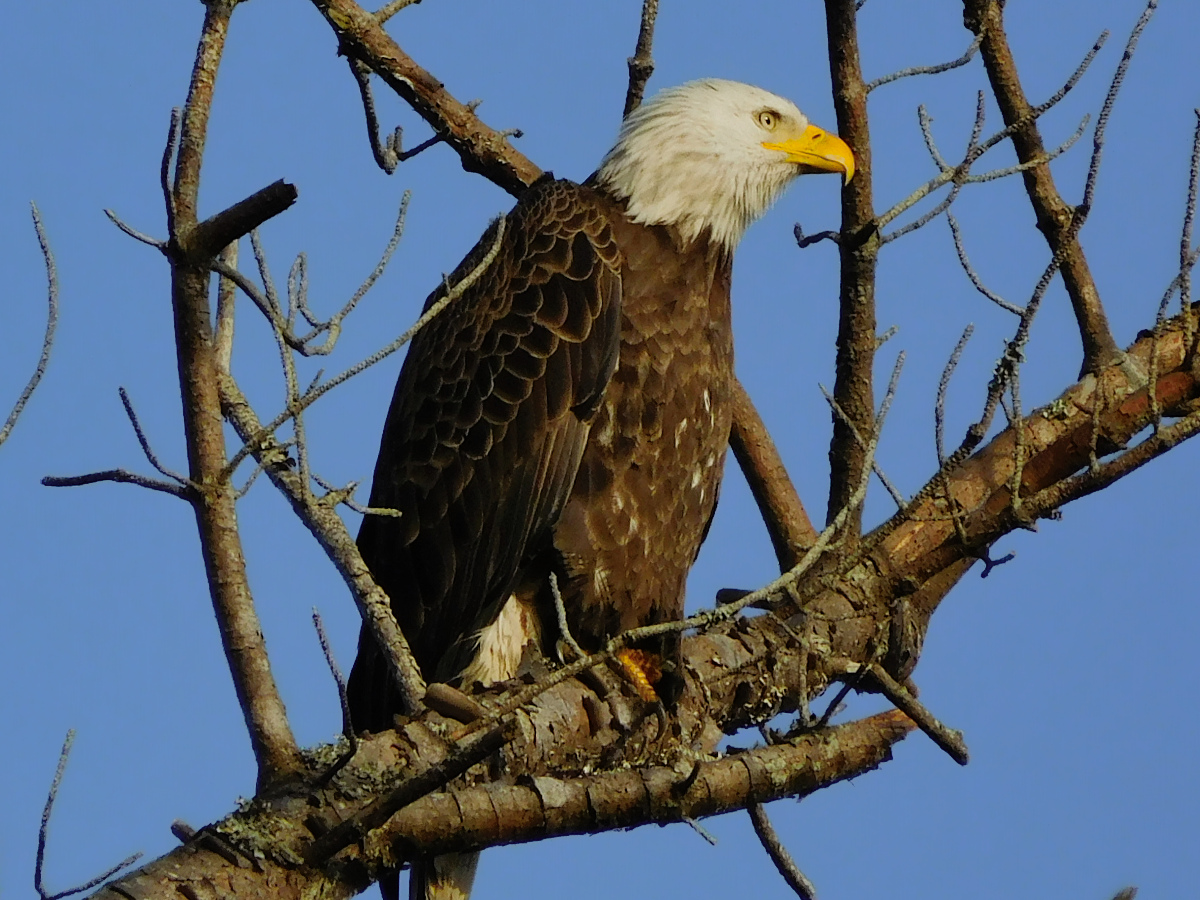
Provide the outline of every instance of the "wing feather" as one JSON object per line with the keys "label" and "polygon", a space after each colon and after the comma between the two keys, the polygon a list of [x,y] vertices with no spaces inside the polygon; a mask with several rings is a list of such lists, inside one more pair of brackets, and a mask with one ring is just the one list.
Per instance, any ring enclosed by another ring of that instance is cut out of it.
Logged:
{"label": "wing feather", "polygon": [[[502,247],[490,267],[415,338],[403,366],[386,421],[370,500],[371,506],[400,509],[402,517],[366,516],[358,544],[376,579],[391,598],[396,615],[428,679],[449,680],[471,660],[475,633],[490,621],[533,551],[546,543],[574,483],[596,405],[615,368],[620,339],[621,259],[601,205],[589,189],[566,182],[547,181],[531,187],[508,218]],[[364,634],[349,686],[357,728],[388,728],[393,707],[379,655]],[[453,284],[476,266],[495,241],[491,229],[448,281]],[[444,294],[444,287],[430,297],[426,308]]]}

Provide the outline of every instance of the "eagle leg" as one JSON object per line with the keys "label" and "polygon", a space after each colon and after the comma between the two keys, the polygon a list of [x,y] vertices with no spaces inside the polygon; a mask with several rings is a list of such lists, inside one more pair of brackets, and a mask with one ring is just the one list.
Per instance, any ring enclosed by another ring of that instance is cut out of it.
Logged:
{"label": "eagle leg", "polygon": [[662,680],[662,659],[660,655],[638,649],[625,649],[618,652],[617,657],[623,672],[643,700],[649,703],[661,703],[661,698],[653,686]]}

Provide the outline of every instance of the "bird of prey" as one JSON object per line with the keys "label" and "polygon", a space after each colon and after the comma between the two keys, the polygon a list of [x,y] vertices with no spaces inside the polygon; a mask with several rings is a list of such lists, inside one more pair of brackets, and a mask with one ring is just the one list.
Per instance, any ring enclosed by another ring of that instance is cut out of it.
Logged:
{"label": "bird of prey", "polygon": [[[581,184],[545,177],[526,190],[503,222],[494,224],[458,268],[427,301],[426,310],[472,272],[477,277],[416,335],[404,362],[384,427],[369,506],[399,511],[399,515],[366,515],[357,542],[429,681],[484,686],[514,677],[526,652],[553,654],[561,636],[549,576],[555,575],[571,636],[589,653],[626,629],[683,618],[685,580],[713,517],[730,428],[733,379],[730,291],[733,252],[743,233],[800,173],[831,172],[852,178],[854,158],[843,140],[811,124],[792,102],[756,87],[724,80],[701,80],[663,91],[630,114],[596,173]],[[385,730],[399,708],[381,654],[364,629],[349,685],[352,721],[358,730]],[[436,900],[468,897],[478,854],[458,854],[414,863],[410,898]],[[639,648],[662,661],[661,691],[669,690],[678,637]]]}

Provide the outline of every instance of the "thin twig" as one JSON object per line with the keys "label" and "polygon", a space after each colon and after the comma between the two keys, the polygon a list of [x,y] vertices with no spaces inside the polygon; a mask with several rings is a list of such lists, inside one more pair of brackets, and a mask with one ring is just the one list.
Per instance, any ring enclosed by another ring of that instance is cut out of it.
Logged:
{"label": "thin twig", "polygon": [[[821,392],[834,413],[851,431],[859,445],[865,449],[866,442],[832,395],[824,385],[818,385]],[[886,475],[876,459],[872,464],[874,472],[891,496],[899,509],[903,510],[907,507],[907,503],[902,494]]]}
{"label": "thin twig", "polygon": [[[355,57],[346,57],[349,67],[359,89],[364,111],[364,116],[370,146],[377,165],[388,175],[393,174],[398,166],[402,136],[402,129],[399,125],[381,142],[377,114],[370,82],[371,69]],[[397,0],[406,4],[412,0]]]}
{"label": "thin twig", "polygon": [[348,757],[352,757],[357,751],[357,738],[353,725],[347,691],[346,681],[333,653],[332,648],[325,630],[322,617],[315,606],[312,611],[312,619],[324,657],[335,681],[341,707],[343,722],[343,733],[349,744]]}
{"label": "thin twig", "polygon": [[1106,132],[1109,118],[1140,37],[1157,8],[1158,0],[1149,0],[1146,6],[1131,32],[1107,93],[1098,118],[1093,140],[1093,153],[1086,180],[1083,198],[1076,216],[1086,217],[1091,210]]}
{"label": "thin twig", "polygon": [[[929,129],[929,117],[921,106],[918,110],[918,117],[922,124],[922,131],[931,154],[941,169],[940,173],[876,218],[877,224],[881,228],[934,191],[951,181],[967,179],[972,164],[1000,142],[1018,133],[1058,104],[1076,85],[1095,57],[1107,38],[1107,32],[1102,35],[1085,56],[1083,60],[1061,88],[1039,106],[1029,108],[1026,113],[976,146],[971,154],[956,167],[945,167],[945,160],[938,154]],[[1032,161],[1035,167],[1053,157],[1040,151]],[[1071,139],[1061,147],[1060,152],[1073,143]]]}
{"label": "thin twig", "polygon": [[[341,334],[342,323],[377,281],[393,257],[405,227],[407,209],[412,192],[406,191],[402,198],[393,233],[378,263],[347,303],[327,320],[319,321],[307,304],[307,266],[302,254],[289,272],[288,287],[288,308],[286,312],[280,308],[277,291],[273,284],[266,285],[262,291],[243,273],[225,259],[218,257],[209,261],[209,267],[224,278],[233,282],[254,304],[291,349],[306,357],[327,355],[332,352]],[[293,331],[294,317],[298,310],[312,329],[300,337]],[[324,334],[326,339],[318,346],[312,343]],[[261,254],[261,245],[256,253]],[[261,262],[265,267],[265,256]]]}
{"label": "thin twig", "polygon": [[1011,426],[1014,435],[1013,454],[1013,471],[1010,483],[1010,505],[1016,515],[1021,516],[1021,487],[1026,456],[1025,439],[1025,426],[1020,393],[1020,363],[1014,365],[1009,380],[1009,390],[1012,402]]}
{"label": "thin twig", "polygon": [[843,683],[826,708],[823,714],[812,727],[815,732],[827,727],[831,719],[840,709],[845,699],[861,679],[862,675],[856,673],[851,679]]}
{"label": "thin twig", "polygon": [[965,249],[958,224],[953,214],[948,212],[947,218],[960,264],[975,288],[988,299],[1003,309],[1019,316],[1024,314],[1024,308],[1011,303],[986,287],[971,263]]}
{"label": "thin twig", "polygon": [[89,890],[99,885],[121,870],[133,864],[142,856],[141,852],[134,853],[101,874],[78,886],[56,893],[49,893],[44,886],[44,864],[49,824],[76,732],[72,729],[67,732],[60,754],[54,777],[47,798],[42,815],[38,836],[34,877],[35,888],[41,900],[57,900]]}
{"label": "thin twig", "polygon": [[907,77],[930,74],[939,74],[966,65],[977,53],[982,40],[982,34],[976,36],[965,52],[959,57],[954,60],[941,64],[926,66],[920,66],[905,68],[867,83],[865,89],[868,93],[884,85]]}
{"label": "thin twig", "polygon": [[107,218],[123,232],[134,239],[160,250],[164,252],[167,246],[167,242],[154,238],[135,229],[126,223],[117,216],[113,210],[105,208],[103,211]]}
{"label": "thin twig", "polygon": [[0,446],[7,440],[26,405],[43,378],[48,364],[58,320],[59,287],[56,268],[52,252],[36,205],[31,204],[31,212],[35,230],[46,268],[48,289],[48,308],[47,323],[38,362],[33,373],[0,430]]}
{"label": "thin twig", "polygon": [[840,243],[840,236],[839,232],[828,230],[815,233],[811,235],[806,236],[800,223],[795,223],[793,230],[794,237],[799,248],[803,249],[825,240],[830,241],[835,244]]}
{"label": "thin twig", "polygon": [[[214,351],[218,370],[227,373],[231,372],[232,352],[235,332],[236,292],[236,283],[222,275],[218,280],[216,322],[214,333]],[[239,250],[237,242],[233,242],[222,249],[218,257],[222,264],[236,270]]]}
{"label": "thin twig", "polygon": [[42,485],[52,487],[72,487],[104,482],[127,483],[191,501],[193,494],[188,487],[179,484],[151,478],[123,469],[112,469],[76,476],[46,476],[41,479]]}
{"label": "thin twig", "polygon": [[[496,236],[490,249],[477,266],[427,309],[410,328],[389,344],[348,369],[324,382],[311,386],[300,398],[293,408],[286,409],[267,425],[260,435],[255,435],[254,441],[260,440],[264,435],[272,434],[299,411],[305,410],[325,394],[383,360],[400,349],[451,303],[457,299],[476,282],[490,266],[500,251],[506,228],[506,219],[502,216],[497,219]],[[251,444],[246,444],[232,457],[226,469],[233,471],[251,452]]]}
{"label": "thin twig", "polygon": [[1200,109],[1195,109],[1194,113],[1197,120],[1193,136],[1193,141],[1189,172],[1189,184],[1180,244],[1180,281],[1181,311],[1183,315],[1185,346],[1190,353],[1192,349],[1195,323],[1191,306],[1191,282],[1189,260],[1192,254],[1193,226],[1196,211],[1198,190],[1200,186]]}
{"label": "thin twig", "polygon": [[176,210],[176,200],[172,184],[171,173],[172,163],[175,162],[179,146],[182,112],[180,108],[176,107],[171,110],[168,135],[160,165],[160,186],[163,194],[167,220],[168,241],[177,243]]}
{"label": "thin twig", "polygon": [[934,743],[961,765],[966,765],[969,761],[969,755],[961,732],[947,727],[942,723],[901,684],[891,677],[889,673],[876,663],[866,667],[870,675],[876,682],[880,690],[896,707],[909,716]]}
{"label": "thin twig", "polygon": [[556,573],[552,571],[549,574],[549,584],[554,601],[560,637],[570,648],[574,653],[577,659],[586,657],[587,655],[575,639],[570,631],[564,602],[559,587]]}
{"label": "thin twig", "polygon": [[119,387],[119,395],[123,406],[143,452],[149,462],[157,471],[182,485],[189,485],[188,479],[183,475],[166,468],[162,465],[153,451],[139,421],[128,394],[124,387]]}
{"label": "thin twig", "polygon": [[935,444],[939,468],[943,468],[945,464],[944,443],[944,427],[945,401],[950,381],[955,370],[960,361],[966,345],[973,333],[974,325],[969,323],[964,330],[944,368],[938,386],[935,407]]}
{"label": "thin twig", "polygon": [[314,472],[310,474],[314,481],[328,493],[320,501],[338,503],[346,506],[353,511],[362,515],[373,515],[393,517],[398,518],[402,516],[401,511],[393,508],[375,507],[363,505],[353,500],[353,495],[360,483],[354,480],[342,488],[338,488]]}
{"label": "thin twig", "polygon": [[385,23],[393,16],[400,11],[409,6],[417,4],[422,0],[391,0],[375,13],[375,18],[381,25]]}
{"label": "thin twig", "polygon": [[787,850],[782,843],[768,817],[764,805],[755,803],[747,807],[756,835],[782,877],[801,900],[816,900],[816,890],[814,885],[800,870]]}

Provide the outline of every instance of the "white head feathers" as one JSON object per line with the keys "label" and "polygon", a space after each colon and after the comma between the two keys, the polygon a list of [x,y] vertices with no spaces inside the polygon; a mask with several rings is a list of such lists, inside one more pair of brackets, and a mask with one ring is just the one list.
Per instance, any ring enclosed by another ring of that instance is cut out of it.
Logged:
{"label": "white head feathers", "polygon": [[[748,225],[763,214],[798,174],[815,169],[788,151],[792,142],[811,134],[846,145],[810,126],[808,120],[791,101],[756,87],[726,80],[706,79],[664,90],[635,110],[623,123],[618,140],[596,173],[599,185],[626,202],[630,218],[644,224],[676,224],[685,240],[692,240],[705,231],[732,251]],[[852,174],[852,163],[834,170]]]}

